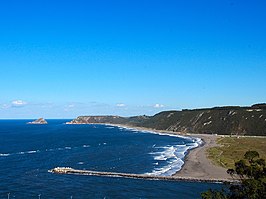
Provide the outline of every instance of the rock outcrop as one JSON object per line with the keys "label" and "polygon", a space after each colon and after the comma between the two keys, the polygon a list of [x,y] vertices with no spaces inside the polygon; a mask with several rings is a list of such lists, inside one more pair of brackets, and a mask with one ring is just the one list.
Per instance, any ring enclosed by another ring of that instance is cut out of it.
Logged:
{"label": "rock outcrop", "polygon": [[26,123],[28,124],[48,124],[46,120],[44,118],[40,118],[31,122]]}

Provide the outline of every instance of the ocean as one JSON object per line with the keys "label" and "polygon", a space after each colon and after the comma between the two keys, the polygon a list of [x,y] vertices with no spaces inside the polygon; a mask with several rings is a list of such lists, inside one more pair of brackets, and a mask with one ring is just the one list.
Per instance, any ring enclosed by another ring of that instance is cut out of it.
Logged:
{"label": "ocean", "polygon": [[0,198],[23,198],[21,199],[38,198],[56,199],[67,198],[79,199],[88,198],[200,198],[200,193],[209,189],[209,188],[220,189],[222,184],[208,183],[184,182],[117,178],[86,176],[64,175],[49,173],[48,170],[57,167],[71,167],[75,169],[85,169],[99,171],[107,171],[167,176],[171,175],[180,170],[184,162],[184,158],[188,151],[196,147],[201,143],[200,139],[180,137],[107,125],[97,125],[93,124],[85,125],[67,125],[63,123],[71,120],[47,120],[49,125],[27,125],[28,120],[0,120]]}

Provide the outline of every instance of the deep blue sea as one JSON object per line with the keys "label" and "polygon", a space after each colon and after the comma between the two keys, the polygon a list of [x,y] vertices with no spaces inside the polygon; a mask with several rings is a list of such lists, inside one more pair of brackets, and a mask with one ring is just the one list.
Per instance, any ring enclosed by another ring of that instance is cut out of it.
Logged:
{"label": "deep blue sea", "polygon": [[163,175],[171,175],[180,169],[183,164],[184,158],[188,150],[197,146],[200,140],[158,134],[119,127],[104,125],[68,125],[64,124],[67,120],[47,120],[49,125],[27,125],[28,120],[0,120],[0,199],[7,198],[8,192],[11,198],[23,199],[38,198],[56,199],[71,198],[75,199],[94,198],[200,198],[200,193],[210,188],[221,188],[221,184],[179,182],[116,178],[88,176],[62,175],[50,173],[47,170],[57,167],[71,167],[77,169],[84,169],[100,171],[108,171],[132,173]]}

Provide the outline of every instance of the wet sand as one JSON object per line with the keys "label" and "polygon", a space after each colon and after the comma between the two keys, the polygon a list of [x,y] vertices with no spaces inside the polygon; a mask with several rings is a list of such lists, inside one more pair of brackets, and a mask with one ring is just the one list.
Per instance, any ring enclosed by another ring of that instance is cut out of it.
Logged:
{"label": "wet sand", "polygon": [[186,157],[185,163],[181,170],[175,174],[174,175],[174,176],[181,177],[190,177],[204,179],[232,179],[230,175],[228,175],[225,168],[214,165],[207,157],[207,149],[212,147],[217,146],[216,141],[216,139],[220,136],[212,135],[195,134],[191,135],[192,134],[189,135],[201,138],[204,141],[204,145],[190,151],[188,155]]}
{"label": "wet sand", "polygon": [[157,130],[139,127],[128,126],[124,125],[118,125],[116,126],[121,126],[127,128],[134,128],[138,130],[151,131],[153,131],[159,133],[164,133],[177,135],[184,136],[196,137],[201,138],[204,142],[204,144],[190,151],[188,155],[186,157],[185,162],[181,170],[174,174],[173,177],[190,178],[204,180],[210,180],[214,179],[225,180],[232,180],[231,176],[227,173],[227,169],[224,168],[213,164],[210,159],[207,158],[207,149],[213,147],[217,146],[216,139],[222,136],[218,135],[198,134],[183,134],[178,132],[166,131]]}
{"label": "wet sand", "polygon": [[104,123],[104,125],[118,126],[126,128],[131,128],[142,131],[151,131],[159,133],[173,134],[175,135],[195,137],[201,138],[204,142],[203,145],[192,150],[189,153],[186,157],[185,162],[181,170],[175,173],[172,177],[183,178],[190,178],[202,180],[223,180],[227,181],[228,180],[232,180],[231,176],[226,173],[227,169],[213,164],[210,159],[207,158],[207,149],[212,147],[217,146],[216,139],[220,137],[220,135],[197,134],[183,134],[179,132],[165,131],[146,128],[140,127],[136,127],[127,125],[115,124],[108,124]]}

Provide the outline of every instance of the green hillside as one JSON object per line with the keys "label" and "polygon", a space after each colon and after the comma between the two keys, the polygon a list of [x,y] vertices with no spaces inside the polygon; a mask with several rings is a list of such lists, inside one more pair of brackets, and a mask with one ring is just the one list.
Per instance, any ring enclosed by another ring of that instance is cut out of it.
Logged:
{"label": "green hillside", "polygon": [[72,123],[103,123],[122,124],[140,127],[152,128],[152,129],[173,131],[177,132],[188,133],[213,134],[236,135],[249,135],[266,136],[266,104],[258,104],[250,107],[218,107],[206,109],[185,110],[179,111],[169,111],[161,112],[153,116],[140,116],[130,117],[108,116],[81,116],[71,122]]}

